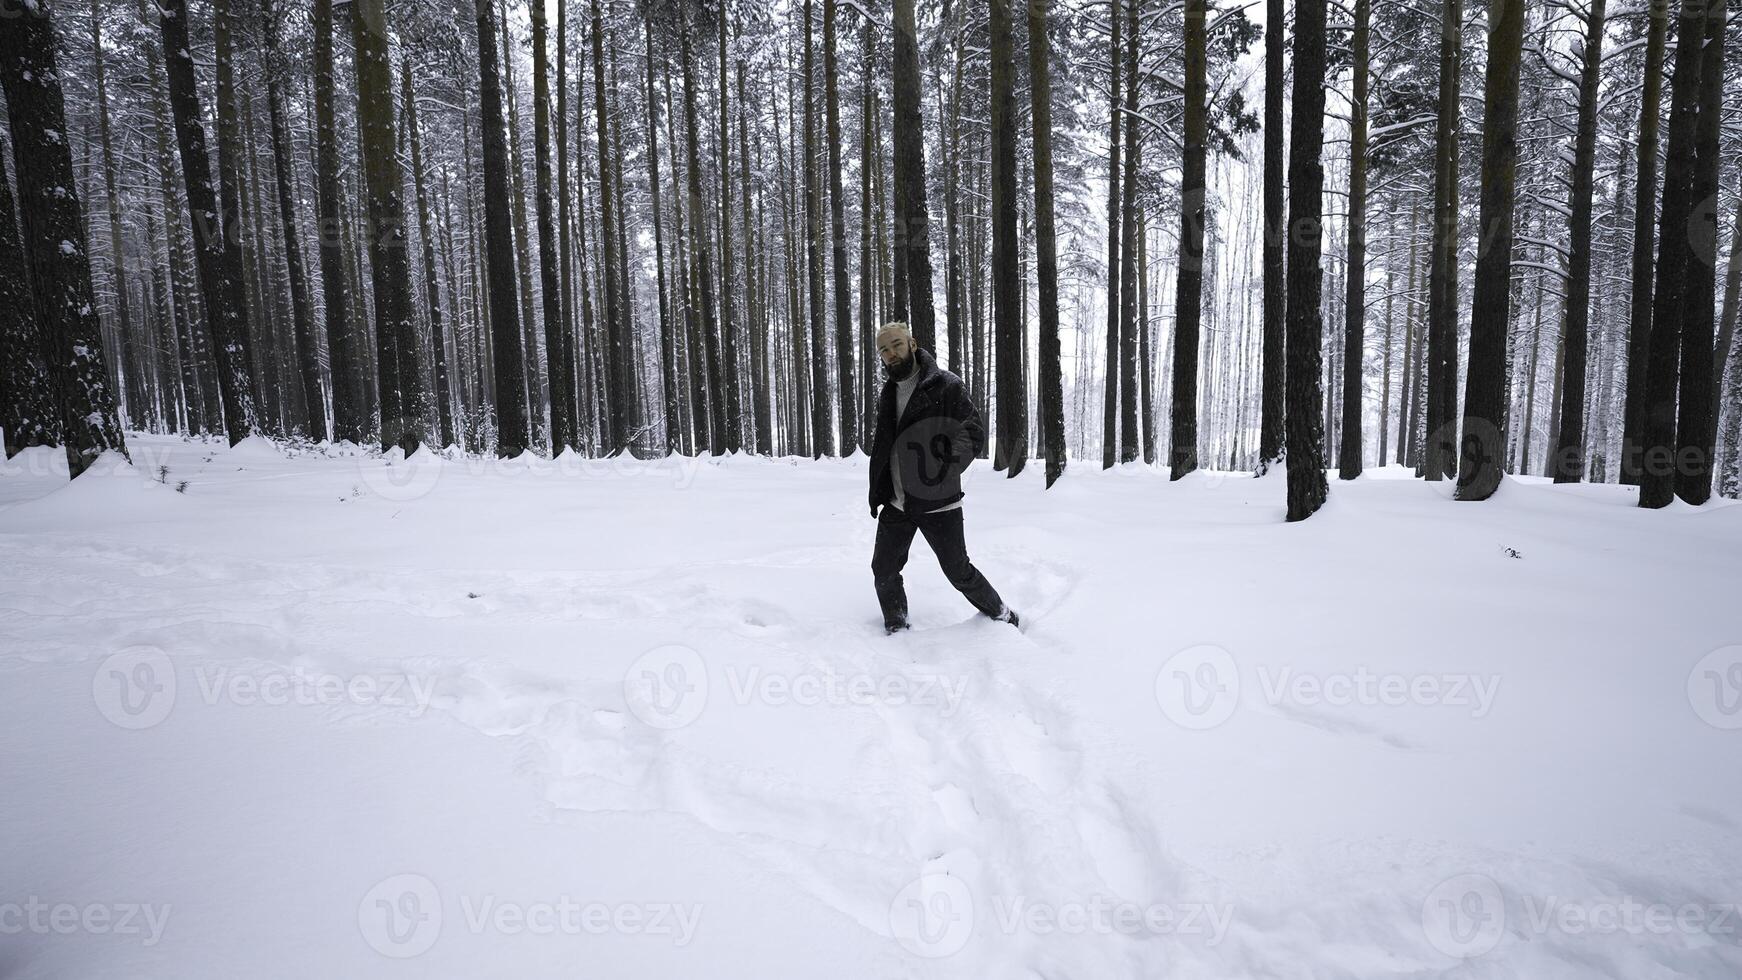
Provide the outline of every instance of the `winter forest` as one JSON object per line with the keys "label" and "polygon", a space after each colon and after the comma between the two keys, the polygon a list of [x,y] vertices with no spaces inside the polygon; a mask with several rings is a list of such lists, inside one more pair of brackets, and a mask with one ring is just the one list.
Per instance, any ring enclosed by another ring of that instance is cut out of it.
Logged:
{"label": "winter forest", "polygon": [[1521,977],[1742,976],[1742,622],[1742,0],[0,0],[0,745],[1,976],[243,976]]}

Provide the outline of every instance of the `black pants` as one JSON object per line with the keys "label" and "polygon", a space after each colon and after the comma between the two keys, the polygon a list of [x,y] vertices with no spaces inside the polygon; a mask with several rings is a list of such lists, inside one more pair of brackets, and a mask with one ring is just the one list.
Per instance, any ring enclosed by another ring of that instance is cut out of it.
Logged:
{"label": "black pants", "polygon": [[909,514],[891,505],[885,505],[880,511],[872,565],[876,590],[886,623],[906,622],[907,602],[901,573],[907,562],[915,531],[921,532],[935,554],[946,577],[979,611],[989,616],[997,616],[1003,609],[1002,600],[996,591],[970,561],[965,547],[963,513],[960,508],[933,514]]}

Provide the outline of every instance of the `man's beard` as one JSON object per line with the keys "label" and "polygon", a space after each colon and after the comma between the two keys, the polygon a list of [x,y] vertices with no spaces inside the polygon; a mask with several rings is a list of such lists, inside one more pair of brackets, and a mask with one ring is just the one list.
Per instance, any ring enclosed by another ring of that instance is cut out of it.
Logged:
{"label": "man's beard", "polygon": [[883,370],[887,379],[900,382],[911,376],[917,365],[917,360],[914,354],[910,353],[907,357],[893,365],[884,362]]}

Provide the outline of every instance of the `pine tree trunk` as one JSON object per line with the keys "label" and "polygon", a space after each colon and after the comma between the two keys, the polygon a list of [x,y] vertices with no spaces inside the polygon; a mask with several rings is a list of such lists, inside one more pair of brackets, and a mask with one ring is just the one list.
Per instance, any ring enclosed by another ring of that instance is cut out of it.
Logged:
{"label": "pine tree trunk", "polygon": [[1649,20],[1641,96],[1636,169],[1638,180],[1635,192],[1628,354],[1619,481],[1626,485],[1638,485],[1643,477],[1643,444],[1655,286],[1653,253],[1656,243],[1658,149],[1660,126],[1662,70],[1670,11],[1670,0],[1648,0]]}
{"label": "pine tree trunk", "polygon": [[1262,475],[1282,454],[1284,443],[1286,356],[1285,316],[1287,303],[1285,288],[1284,134],[1283,89],[1286,10],[1284,0],[1267,0],[1266,10],[1263,190],[1264,229],[1262,287],[1262,343],[1261,416],[1258,472]]}
{"label": "pine tree trunk", "polygon": [[[824,64],[826,129],[827,133],[830,209],[830,232],[833,266],[833,282],[840,436],[838,444],[843,455],[847,454],[858,441],[858,415],[855,405],[855,352],[842,185],[842,136],[839,105],[837,45],[838,0],[824,0]],[[863,368],[870,370],[871,362],[867,360]]]}
{"label": "pine tree trunk", "polygon": [[22,249],[28,264],[40,362],[47,365],[48,389],[58,413],[58,428],[72,477],[77,478],[105,451],[126,452],[102,342],[102,328],[96,309],[81,202],[77,193],[70,144],[58,135],[67,132],[51,6],[42,1],[13,13],[0,32],[0,80],[6,96],[16,170]]}
{"label": "pine tree trunk", "polygon": [[1109,116],[1108,229],[1106,306],[1106,342],[1104,380],[1102,465],[1104,470],[1114,464],[1117,455],[1119,316],[1118,301],[1121,231],[1121,154],[1122,150],[1121,117],[1122,52],[1121,41],[1123,26],[1122,8],[1126,0],[1109,0],[1110,37],[1109,56],[1110,75]]}
{"label": "pine tree trunk", "polygon": [[1321,372],[1322,350],[1320,231],[1322,219],[1324,94],[1326,45],[1326,0],[1298,0],[1295,13],[1294,76],[1288,182],[1289,209],[1286,263],[1287,297],[1287,403],[1286,407],[1287,519],[1294,522],[1310,517],[1325,502],[1327,491],[1324,467]]}
{"label": "pine tree trunk", "polygon": [[[1120,405],[1121,425],[1119,458],[1121,462],[1133,462],[1138,456],[1136,361],[1137,357],[1136,316],[1136,223],[1140,206],[1137,193],[1142,144],[1140,137],[1140,109],[1139,16],[1142,0],[1127,0],[1126,50],[1124,187],[1121,229],[1119,302],[1120,308]],[[1194,435],[1191,466],[1197,465]],[[1175,478],[1184,471],[1175,467]],[[1191,140],[1187,135],[1188,157]],[[1188,6],[1187,21],[1192,18]],[[1204,98],[1195,103],[1202,107]]]}
{"label": "pine tree trunk", "polygon": [[[698,119],[696,72],[687,16],[681,16],[681,43],[684,80],[690,256],[693,274],[696,278],[701,350],[692,349],[690,354],[704,358],[711,408],[709,414],[708,447],[711,454],[718,455],[726,450],[728,421],[725,409],[723,374],[719,350],[712,265],[705,219],[699,144],[700,130]],[[598,5],[594,0],[595,27],[598,31]],[[595,59],[600,57],[598,40],[595,36]],[[601,120],[601,143],[604,139],[604,124]],[[604,118],[602,98],[599,117]]]}
{"label": "pine tree trunk", "polygon": [[544,336],[551,419],[550,431],[553,454],[580,447],[576,422],[577,402],[565,319],[563,315],[555,194],[562,188],[553,186],[551,147],[552,135],[546,14],[543,1],[529,4],[534,88],[535,196]]}
{"label": "pine tree trunk", "polygon": [[24,448],[57,444],[60,436],[59,416],[50,387],[48,350],[43,340],[29,277],[28,266],[11,188],[6,175],[8,154],[4,140],[0,140],[0,428],[4,429],[4,453],[8,459]]}
{"label": "pine tree trunk", "polygon": [[661,208],[658,137],[656,110],[657,104],[653,78],[654,64],[653,30],[651,20],[644,24],[646,62],[645,83],[649,173],[661,354],[662,386],[666,439],[665,447],[668,454],[680,451],[681,419],[678,406],[676,353],[669,307],[664,255],[664,239]]}
{"label": "pine tree trunk", "polygon": [[1689,237],[1682,333],[1676,447],[1676,493],[1686,502],[1697,506],[1710,499],[1716,415],[1714,396],[1714,348],[1718,209],[1721,155],[1721,117],[1724,110],[1725,37],[1726,7],[1721,3],[1707,4],[1697,122],[1694,133],[1694,160],[1687,231]]}
{"label": "pine tree trunk", "polygon": [[1009,0],[990,0],[990,108],[993,317],[996,388],[996,448],[993,467],[1014,478],[1026,464],[1027,448],[1025,392],[1021,384],[1022,360],[1021,310],[1022,282],[1018,265],[1016,147],[1018,133],[1015,116],[1013,31]]}
{"label": "pine tree trunk", "polygon": [[904,256],[899,266],[905,272],[905,302],[898,301],[919,345],[931,351],[936,349],[924,150],[925,133],[920,111],[922,88],[914,0],[893,0],[894,41],[892,87],[893,101],[894,189],[897,235],[894,247]]}
{"label": "pine tree trunk", "polygon": [[1556,483],[1578,482],[1584,476],[1585,406],[1592,250],[1591,225],[1597,126],[1597,98],[1601,77],[1601,54],[1606,12],[1606,0],[1591,0],[1586,17],[1587,26],[1576,130],[1571,193],[1568,271],[1566,280],[1564,357],[1561,374],[1560,415],[1556,441],[1548,471]]}
{"label": "pine tree trunk", "polygon": [[169,93],[194,233],[196,260],[204,305],[217,355],[217,373],[226,430],[231,446],[256,432],[255,393],[251,372],[239,240],[225,232],[229,225],[221,216],[211,175],[207,143],[199,105],[184,0],[165,0],[160,4],[162,41]]}
{"label": "pine tree trunk", "polygon": [[721,248],[721,352],[725,413],[725,450],[738,453],[743,447],[744,418],[741,403],[737,345],[737,318],[733,300],[737,280],[732,235],[731,172],[729,122],[729,93],[727,67],[729,50],[726,18],[723,13],[718,17],[719,33],[718,97],[719,109],[718,141],[719,197],[718,206]]}
{"label": "pine tree trunk", "polygon": [[313,17],[314,49],[314,106],[316,150],[317,232],[332,391],[334,439],[360,443],[367,437],[368,419],[360,350],[361,327],[349,316],[350,285],[343,245],[344,223],[341,213],[340,159],[337,139],[334,89],[332,0],[314,0]]}
{"label": "pine tree trunk", "polygon": [[1027,22],[1031,87],[1031,114],[1034,138],[1034,181],[1036,260],[1038,283],[1038,331],[1040,432],[1045,454],[1045,487],[1050,487],[1064,472],[1067,459],[1063,413],[1062,369],[1059,331],[1058,266],[1054,206],[1051,106],[1051,51],[1047,0],[1029,0]]}
{"label": "pine tree trunk", "polygon": [[1435,176],[1426,343],[1424,419],[1426,437],[1420,448],[1420,474],[1430,481],[1438,481],[1453,473],[1456,462],[1455,386],[1457,369],[1457,252],[1460,79],[1462,60],[1462,0],[1444,0],[1442,6],[1439,99],[1435,146]]}
{"label": "pine tree trunk", "polygon": [[1177,480],[1198,468],[1197,382],[1203,287],[1206,195],[1207,93],[1207,4],[1202,0],[1186,0],[1185,17],[1184,137],[1181,206],[1180,256],[1177,277],[1169,462],[1171,479]]}
{"label": "pine tree trunk", "polygon": [[1346,480],[1359,478],[1363,466],[1362,409],[1365,320],[1368,85],[1370,0],[1356,0],[1352,38],[1352,89],[1347,272],[1345,278],[1345,345],[1343,361],[1342,435],[1339,454],[1339,478]]}
{"label": "pine tree trunk", "polygon": [[[1695,3],[1684,6],[1679,19],[1676,57],[1671,85],[1671,105],[1665,153],[1663,197],[1657,236],[1659,244],[1646,372],[1647,387],[1641,433],[1643,452],[1640,462],[1640,507],[1661,508],[1673,501],[1681,460],[1676,458],[1677,392],[1683,322],[1689,311],[1690,265],[1701,261],[1693,252],[1691,215],[1695,204],[1698,132],[1704,65],[1701,55],[1706,29],[1705,10]],[[1707,341],[1710,337],[1710,319],[1706,320]]]}
{"label": "pine tree trunk", "polygon": [[1456,496],[1460,500],[1486,500],[1497,489],[1504,474],[1506,418],[1506,353],[1511,313],[1511,278],[1517,149],[1518,86],[1524,33],[1524,3],[1502,3],[1489,30],[1484,103],[1484,127],[1479,224],[1482,244],[1475,269],[1464,419]]}
{"label": "pine tree trunk", "polygon": [[530,445],[527,394],[514,264],[512,217],[510,213],[508,133],[504,113],[501,77],[497,65],[496,17],[493,0],[475,0],[483,120],[483,144],[485,224],[485,253],[495,386],[495,402],[498,456],[506,458],[521,455]]}
{"label": "pine tree trunk", "polygon": [[436,262],[435,233],[410,61],[406,60],[402,65],[403,125],[409,144],[420,236],[425,298],[428,313],[439,444],[443,448],[456,443],[453,417],[449,371],[446,357],[447,317],[443,314]]}
{"label": "pine tree trunk", "polygon": [[368,247],[373,284],[380,422],[379,437],[383,452],[397,445],[407,457],[415,453],[426,437],[421,417],[422,376],[416,355],[417,339],[412,302],[402,178],[397,157],[385,6],[383,0],[356,0],[352,15],[355,69],[358,97],[358,132],[369,225]]}

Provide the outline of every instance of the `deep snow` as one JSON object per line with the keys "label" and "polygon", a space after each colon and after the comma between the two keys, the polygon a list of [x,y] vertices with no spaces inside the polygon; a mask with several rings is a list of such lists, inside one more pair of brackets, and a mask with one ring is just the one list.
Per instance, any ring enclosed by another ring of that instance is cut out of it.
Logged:
{"label": "deep snow", "polygon": [[885,638],[870,583],[864,459],[510,462],[212,444],[134,435],[132,468],[107,465],[69,486],[55,453],[36,449],[0,467],[0,976],[10,977],[1484,977],[1737,977],[1742,961],[1742,508],[1728,502],[1642,513],[1628,489],[1509,481],[1492,502],[1467,505],[1392,468],[1334,488],[1330,505],[1306,524],[1282,523],[1282,478],[1076,467],[1047,493],[1035,468],[1010,482],[977,463],[967,479],[967,536],[974,560],[1026,620],[1024,633],[973,615],[917,540],[907,576],[915,631]]}

